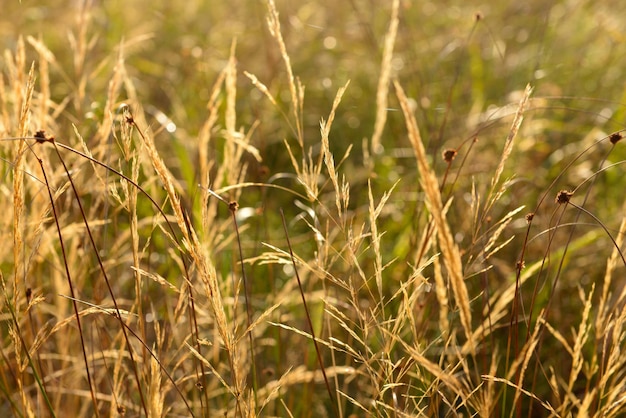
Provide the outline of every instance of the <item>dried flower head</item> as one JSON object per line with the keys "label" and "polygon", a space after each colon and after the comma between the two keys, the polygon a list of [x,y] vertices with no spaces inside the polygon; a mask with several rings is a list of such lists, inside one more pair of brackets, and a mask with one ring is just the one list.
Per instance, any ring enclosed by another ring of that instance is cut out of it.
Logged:
{"label": "dried flower head", "polygon": [[34,137],[38,143],[50,142],[54,142],[54,136],[48,135],[46,134],[45,130],[38,130],[34,135]]}
{"label": "dried flower head", "polygon": [[237,210],[239,206],[237,201],[232,201],[228,203],[229,209],[229,210],[233,212],[237,211]]}
{"label": "dried flower head", "polygon": [[623,135],[619,132],[615,132],[609,136],[609,139],[612,144],[615,144],[623,138]]}
{"label": "dried flower head", "polygon": [[573,192],[565,190],[561,190],[557,195],[556,200],[555,198],[555,203],[562,204],[570,202],[570,198],[573,194]]}
{"label": "dried flower head", "polygon": [[445,162],[450,163],[453,161],[457,154],[457,151],[454,149],[447,149],[443,151],[442,156]]}
{"label": "dried flower head", "polygon": [[529,224],[532,221],[535,215],[534,212],[532,212],[528,213],[525,217],[526,220]]}

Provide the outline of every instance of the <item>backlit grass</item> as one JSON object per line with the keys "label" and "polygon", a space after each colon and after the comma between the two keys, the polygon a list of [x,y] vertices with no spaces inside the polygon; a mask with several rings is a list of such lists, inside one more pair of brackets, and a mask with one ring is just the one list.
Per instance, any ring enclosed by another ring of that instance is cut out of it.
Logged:
{"label": "backlit grass", "polygon": [[321,1],[146,2],[141,0],[44,5],[26,0],[4,4],[1,16],[0,151],[3,167],[0,263],[2,281],[0,411],[5,416],[292,416],[296,417],[435,416],[620,416],[626,413],[624,248],[623,125],[625,106],[622,64],[626,50],[623,7],[616,1],[525,2],[487,5],[475,2]]}

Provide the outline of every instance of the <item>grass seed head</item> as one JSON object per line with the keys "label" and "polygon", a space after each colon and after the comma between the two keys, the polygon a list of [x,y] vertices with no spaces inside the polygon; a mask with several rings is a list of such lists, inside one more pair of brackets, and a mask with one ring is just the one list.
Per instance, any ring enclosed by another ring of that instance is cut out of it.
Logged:
{"label": "grass seed head", "polygon": [[450,163],[453,161],[456,156],[458,152],[454,149],[447,149],[443,151],[442,156],[445,162]]}
{"label": "grass seed head", "polygon": [[557,195],[556,200],[555,198],[555,203],[562,204],[568,203],[570,200],[570,198],[573,194],[573,192],[565,190],[561,190]]}
{"label": "grass seed head", "polygon": [[54,136],[48,135],[46,134],[45,130],[38,130],[34,135],[34,137],[38,143],[50,142],[54,142]]}
{"label": "grass seed head", "polygon": [[609,136],[609,139],[612,144],[615,144],[620,141],[623,137],[623,135],[619,132],[615,132]]}

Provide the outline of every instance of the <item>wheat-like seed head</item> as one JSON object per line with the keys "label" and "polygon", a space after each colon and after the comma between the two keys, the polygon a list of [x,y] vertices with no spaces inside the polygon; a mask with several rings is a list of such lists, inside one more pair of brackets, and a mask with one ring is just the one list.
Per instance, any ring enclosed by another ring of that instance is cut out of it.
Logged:
{"label": "wheat-like seed head", "polygon": [[444,209],[437,179],[428,161],[417,123],[413,114],[407,98],[400,84],[396,82],[395,86],[397,95],[405,117],[409,138],[417,160],[421,184],[427,199],[427,205],[434,222],[438,237],[438,243],[442,253],[444,265],[446,266],[451,286],[460,314],[461,322],[472,353],[474,352],[472,326],[472,318],[468,291],[464,281],[462,263],[458,247],[454,241],[448,222],[445,218]]}

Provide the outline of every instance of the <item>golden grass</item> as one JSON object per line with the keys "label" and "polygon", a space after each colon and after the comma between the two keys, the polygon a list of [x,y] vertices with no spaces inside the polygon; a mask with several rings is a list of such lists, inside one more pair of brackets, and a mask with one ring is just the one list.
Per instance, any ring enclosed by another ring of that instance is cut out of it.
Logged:
{"label": "golden grass", "polygon": [[460,313],[461,322],[472,353],[476,350],[473,345],[472,334],[472,317],[468,291],[464,280],[462,262],[458,247],[454,241],[450,227],[446,220],[444,208],[437,178],[428,161],[417,123],[410,108],[407,97],[399,84],[395,83],[397,95],[405,117],[410,141],[416,157],[421,185],[427,198],[427,206],[430,213],[433,218],[438,238],[438,244],[442,254],[444,263],[448,271],[450,284]]}
{"label": "golden grass", "polygon": [[[626,292],[622,278],[626,215],[616,229],[605,228],[613,247],[598,282],[573,283],[565,273],[574,251],[603,251],[600,232],[565,238],[560,235],[572,210],[584,212],[574,193],[558,207],[536,236],[531,235],[533,216],[548,218],[548,200],[542,199],[528,220],[527,236],[516,236],[526,202],[516,202],[511,166],[525,140],[532,89],[527,85],[513,112],[493,129],[494,138],[505,145],[487,161],[488,169],[465,182],[463,172],[472,169],[477,132],[468,148],[459,141],[442,171],[430,138],[432,129],[423,129],[416,92],[394,77],[392,62],[406,4],[393,0],[369,106],[375,107],[370,136],[343,141],[343,115],[354,82],[344,80],[329,98],[330,108],[312,117],[320,123],[313,130],[304,100],[305,84],[298,76],[282,16],[273,0],[266,0],[267,26],[284,74],[285,94],[264,73],[242,72],[235,40],[208,90],[202,123],[170,134],[155,119],[127,60],[125,41],[106,59],[91,61],[97,39],[90,32],[94,4],[81,3],[70,35],[71,69],[42,37],[18,37],[14,50],[4,53],[0,98],[4,158],[13,177],[0,188],[2,238],[13,246],[1,250],[2,317],[1,412],[18,416],[342,416],[559,416],[618,417],[626,411],[625,385]],[[274,156],[258,141],[259,131],[278,123],[283,125],[281,156]],[[248,115],[240,102],[255,93],[266,101],[271,111]],[[410,145],[411,162],[388,161],[385,145]],[[100,80],[100,109],[86,110],[94,81]],[[256,170],[274,158],[284,164],[257,181]],[[55,84],[71,80],[71,93],[58,101]],[[603,172],[605,158],[582,182]],[[575,150],[572,161],[584,156],[589,150]],[[29,66],[26,56],[33,52],[37,62]],[[398,118],[388,111],[397,103]],[[110,72],[102,84],[103,68]]]}
{"label": "golden grass", "polygon": [[371,141],[371,151],[379,154],[381,145],[381,139],[387,118],[388,106],[388,96],[389,86],[391,79],[391,66],[399,22],[399,17],[398,19],[400,0],[394,0],[392,4],[389,28],[385,37],[381,67],[376,96],[376,116],[373,135]]}

